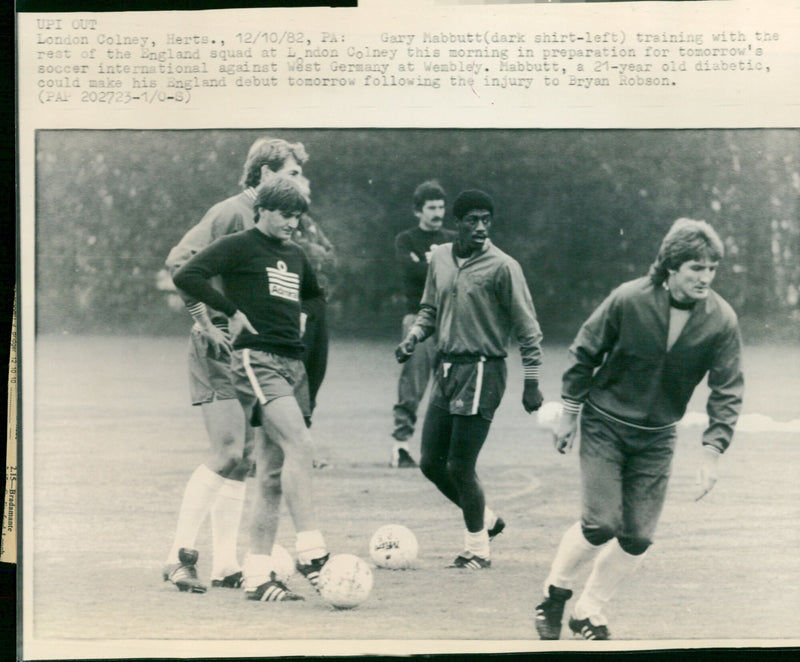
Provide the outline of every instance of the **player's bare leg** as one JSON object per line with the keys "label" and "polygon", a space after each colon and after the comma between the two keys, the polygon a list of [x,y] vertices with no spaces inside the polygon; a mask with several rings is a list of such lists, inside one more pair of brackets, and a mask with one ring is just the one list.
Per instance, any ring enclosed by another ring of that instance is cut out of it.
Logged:
{"label": "player's bare leg", "polygon": [[[265,434],[283,450],[283,466],[281,474],[282,489],[296,532],[297,568],[315,587],[319,572],[328,557],[326,545],[316,519],[313,494],[313,444],[299,405],[294,397],[279,397],[263,406],[262,418]],[[262,554],[269,554],[271,549],[263,539],[256,550]]]}
{"label": "player's bare leg", "polygon": [[256,481],[257,491],[250,528],[250,552],[258,554],[270,554],[275,541],[279,524],[282,489],[281,475],[283,463],[283,452],[280,446],[265,437],[263,429],[258,427],[256,434],[255,460],[256,464]]}
{"label": "player's bare leg", "polygon": [[288,589],[283,583],[277,580],[274,574],[275,565],[271,555],[279,524],[281,501],[282,497],[281,474],[283,462],[283,452],[280,446],[268,438],[263,428],[257,428],[255,433],[256,495],[250,528],[250,548],[243,565],[245,596],[248,600],[265,601],[295,601],[303,598]]}

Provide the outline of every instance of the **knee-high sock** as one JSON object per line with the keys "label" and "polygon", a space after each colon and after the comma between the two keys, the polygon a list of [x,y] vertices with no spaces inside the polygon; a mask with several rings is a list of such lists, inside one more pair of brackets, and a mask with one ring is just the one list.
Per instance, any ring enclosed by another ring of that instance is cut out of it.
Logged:
{"label": "knee-high sock", "polygon": [[561,540],[549,574],[544,583],[544,595],[548,597],[550,585],[567,589],[572,589],[577,575],[583,565],[593,558],[602,547],[591,544],[583,535],[580,522],[577,522],[566,531]]}
{"label": "knee-high sock", "polygon": [[237,554],[238,536],[245,499],[246,485],[244,481],[237,481],[229,479],[225,479],[210,510],[213,549],[212,578],[222,578],[239,570],[239,564]]}
{"label": "knee-high sock", "polygon": [[583,592],[574,608],[574,616],[579,619],[592,617],[592,621],[598,624],[604,623],[603,609],[613,596],[620,584],[636,570],[646,554],[632,555],[624,551],[619,545],[616,539],[612,539],[598,556]]}
{"label": "knee-high sock", "polygon": [[167,560],[168,563],[178,563],[178,551],[183,547],[194,548],[196,539],[199,529],[207,514],[211,505],[216,498],[224,482],[223,478],[208,468],[205,464],[201,464],[193,473],[186,485],[179,513],[173,545]]}

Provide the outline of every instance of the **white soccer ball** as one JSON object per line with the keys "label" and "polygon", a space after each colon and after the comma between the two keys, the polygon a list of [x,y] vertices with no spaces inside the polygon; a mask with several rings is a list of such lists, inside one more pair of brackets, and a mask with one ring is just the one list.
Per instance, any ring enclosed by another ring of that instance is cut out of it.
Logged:
{"label": "white soccer ball", "polygon": [[273,569],[276,575],[276,579],[285,584],[295,572],[295,565],[294,560],[290,553],[282,546],[277,543],[273,545],[271,556],[273,563]]}
{"label": "white soccer ball", "polygon": [[322,598],[336,609],[349,609],[357,606],[367,599],[371,591],[373,583],[373,576],[369,564],[361,558],[351,554],[339,554],[331,557],[323,567],[320,573],[317,587]]}
{"label": "white soccer ball", "polygon": [[563,406],[561,402],[555,401],[550,401],[543,404],[537,412],[537,421],[540,426],[555,432],[563,415]]}
{"label": "white soccer ball", "polygon": [[412,567],[417,558],[418,552],[418,542],[413,532],[405,526],[397,524],[387,524],[376,530],[370,541],[369,547],[371,559],[378,567],[392,569],[404,569]]}

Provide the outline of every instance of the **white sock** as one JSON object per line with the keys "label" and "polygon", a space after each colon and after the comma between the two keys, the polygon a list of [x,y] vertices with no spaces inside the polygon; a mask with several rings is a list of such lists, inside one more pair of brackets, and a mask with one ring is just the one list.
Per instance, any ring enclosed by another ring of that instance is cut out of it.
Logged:
{"label": "white sock", "polygon": [[248,554],[245,558],[242,569],[244,580],[243,585],[246,590],[251,590],[255,589],[262,584],[270,581],[273,570],[273,562],[271,556],[262,554]]}
{"label": "white sock", "polygon": [[307,565],[313,560],[324,556],[327,552],[326,545],[322,533],[318,530],[310,530],[308,531],[301,531],[297,533],[295,544],[298,560],[302,564]]}
{"label": "white sock", "polygon": [[604,624],[603,609],[613,596],[621,582],[631,575],[642,562],[646,552],[640,555],[630,555],[622,549],[614,538],[598,556],[583,592],[574,608],[574,614],[577,619],[591,618],[594,624]]}
{"label": "white sock", "polygon": [[480,531],[474,532],[465,531],[465,550],[473,555],[486,559],[490,559],[490,551],[488,533],[485,528]]}
{"label": "white sock", "polygon": [[484,528],[488,529],[492,528],[496,522],[497,518],[496,514],[487,506],[485,506],[484,515]]}
{"label": "white sock", "polygon": [[181,504],[172,548],[169,553],[167,563],[177,563],[180,548],[194,548],[196,539],[199,529],[207,514],[212,503],[217,496],[225,480],[202,463],[193,473],[186,485]]}
{"label": "white sock", "polygon": [[216,499],[211,507],[210,514],[211,519],[213,560],[211,577],[221,579],[238,571],[239,567],[237,556],[238,536],[245,499],[246,485],[244,481],[237,481],[225,478]]}
{"label": "white sock", "polygon": [[549,574],[544,583],[544,594],[546,598],[549,594],[549,585],[572,590],[577,575],[583,565],[591,559],[604,545],[592,545],[583,535],[580,522],[577,522],[566,531],[561,540]]}

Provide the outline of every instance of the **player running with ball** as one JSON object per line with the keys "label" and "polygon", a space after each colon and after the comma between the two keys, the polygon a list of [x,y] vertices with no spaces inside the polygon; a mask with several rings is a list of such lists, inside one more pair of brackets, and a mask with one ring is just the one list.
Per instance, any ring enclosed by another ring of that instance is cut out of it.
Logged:
{"label": "player running with ball", "polygon": [[725,247],[716,232],[704,221],[678,219],[666,235],[648,275],[617,287],[583,324],[569,350],[570,363],[562,379],[563,415],[554,436],[557,452],[568,453],[576,436],[580,412],[580,463],[582,483],[582,518],[565,532],[544,585],[544,599],[536,608],[536,626],[541,639],[559,639],[564,609],[580,567],[594,558],[593,569],[568,621],[572,632],[586,639],[608,639],[610,635],[604,610],[616,589],[640,565],[650,545],[665,498],[676,438],[676,427],[696,386],[707,374],[710,393],[707,404],[709,427],[703,432],[699,500],[717,483],[717,462],[730,443],[742,404],[741,342],[737,318],[730,305],[710,288]]}
{"label": "player running with ball", "polygon": [[[271,554],[278,524],[272,513],[270,459],[276,452],[284,454],[279,480],[296,530],[297,569],[316,586],[319,573],[328,557],[325,541],[316,523],[312,487],[312,441],[303,417],[311,415],[306,371],[301,360],[304,348],[300,335],[301,302],[324,296],[304,251],[290,241],[300,217],[308,208],[307,198],[297,182],[274,174],[259,185],[254,202],[255,228],[224,237],[197,254],[173,276],[175,285],[197,300],[226,315],[234,349],[231,364],[237,396],[252,425],[261,428],[255,448],[257,495],[250,531],[250,549],[243,565],[245,595],[249,600],[278,601],[303,599],[276,579]],[[214,288],[210,279],[221,275],[225,294]]]}

